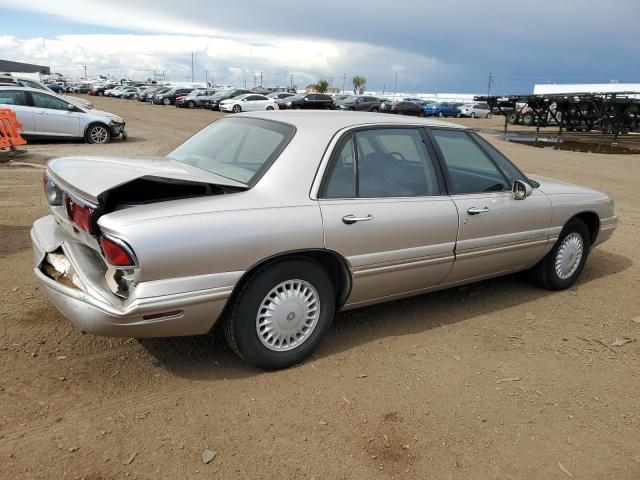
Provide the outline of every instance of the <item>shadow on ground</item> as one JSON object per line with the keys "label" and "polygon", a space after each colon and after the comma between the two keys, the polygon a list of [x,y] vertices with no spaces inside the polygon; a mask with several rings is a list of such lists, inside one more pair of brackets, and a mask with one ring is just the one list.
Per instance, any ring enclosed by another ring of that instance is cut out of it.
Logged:
{"label": "shadow on ground", "polygon": [[[331,329],[312,358],[333,355],[388,336],[402,336],[426,331],[432,328],[473,319],[477,316],[491,314],[549,296],[561,294],[540,289],[529,282],[525,274],[515,274],[465,286],[345,312],[338,314]],[[238,359],[226,344],[220,329],[215,329],[211,334],[195,337],[180,337],[164,339],[140,339],[140,343],[158,362],[159,366],[178,376],[191,379],[210,380],[249,376],[261,373]],[[633,262],[624,256],[596,250],[591,255],[577,286],[624,271],[632,266]]]}

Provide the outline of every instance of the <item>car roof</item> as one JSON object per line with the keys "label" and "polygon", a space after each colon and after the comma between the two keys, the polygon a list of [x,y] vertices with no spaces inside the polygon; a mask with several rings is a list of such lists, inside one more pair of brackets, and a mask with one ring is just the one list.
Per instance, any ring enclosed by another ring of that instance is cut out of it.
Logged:
{"label": "car roof", "polygon": [[411,117],[381,113],[357,112],[325,111],[308,111],[283,110],[279,111],[268,111],[237,114],[239,116],[250,117],[282,122],[289,124],[300,130],[312,130],[325,133],[336,132],[345,128],[360,126],[391,125],[436,126],[463,129],[468,128],[457,124],[427,118]]}

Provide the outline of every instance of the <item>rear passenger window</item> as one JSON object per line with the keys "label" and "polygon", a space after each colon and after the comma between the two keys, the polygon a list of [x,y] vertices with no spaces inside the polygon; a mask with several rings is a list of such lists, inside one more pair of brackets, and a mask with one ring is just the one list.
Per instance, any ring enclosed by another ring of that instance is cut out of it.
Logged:
{"label": "rear passenger window", "polygon": [[355,195],[355,169],[354,146],[353,138],[351,135],[347,141],[343,142],[336,155],[331,166],[331,170],[328,175],[329,182],[327,184],[325,190],[325,196],[328,198],[353,198]]}
{"label": "rear passenger window", "polygon": [[23,91],[1,90],[0,93],[0,104],[5,105],[14,105],[27,106],[25,94]]}

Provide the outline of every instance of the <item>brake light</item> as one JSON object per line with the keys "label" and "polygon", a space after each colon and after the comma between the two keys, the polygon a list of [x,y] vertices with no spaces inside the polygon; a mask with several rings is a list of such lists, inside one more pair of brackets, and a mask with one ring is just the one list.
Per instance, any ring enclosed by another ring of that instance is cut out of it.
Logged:
{"label": "brake light", "polygon": [[106,259],[111,265],[119,267],[134,266],[135,262],[129,249],[124,244],[106,237],[102,236],[100,240],[100,244],[103,252]]}
{"label": "brake light", "polygon": [[90,234],[94,235],[93,218],[94,209],[87,205],[74,200],[70,197],[66,195],[65,202],[68,218],[79,228]]}

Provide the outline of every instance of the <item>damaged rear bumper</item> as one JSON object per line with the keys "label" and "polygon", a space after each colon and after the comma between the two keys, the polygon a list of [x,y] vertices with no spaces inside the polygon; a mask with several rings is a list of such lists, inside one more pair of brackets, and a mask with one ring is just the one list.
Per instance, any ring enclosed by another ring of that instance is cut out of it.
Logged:
{"label": "damaged rear bumper", "polygon": [[[217,285],[209,281],[209,288],[190,289],[192,285],[202,286],[202,279],[192,280],[183,278],[141,283],[135,289],[151,294],[146,297],[134,293],[127,299],[120,298],[110,291],[104,276],[107,267],[99,254],[77,240],[57,225],[53,216],[45,216],[34,223],[31,234],[35,264],[34,272],[44,291],[62,314],[81,330],[99,335],[125,337],[158,337],[195,335],[207,333],[221,314],[234,285]],[[218,283],[229,283],[227,274],[223,279],[218,279]]]}

